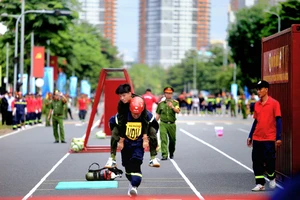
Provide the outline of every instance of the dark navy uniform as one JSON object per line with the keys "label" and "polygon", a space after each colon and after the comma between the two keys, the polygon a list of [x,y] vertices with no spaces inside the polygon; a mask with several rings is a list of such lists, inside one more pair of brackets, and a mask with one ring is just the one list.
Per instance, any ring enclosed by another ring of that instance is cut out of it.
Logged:
{"label": "dark navy uniform", "polygon": [[[132,117],[130,112],[128,112],[126,122],[126,129],[124,135],[125,140],[124,141],[124,147],[121,151],[122,159],[122,164],[125,168],[126,174],[127,179],[131,182],[131,185],[137,187],[140,185],[142,178],[141,166],[143,162],[144,152],[143,143],[143,139],[144,129],[142,121],[143,116],[141,115],[137,120]],[[159,126],[153,115],[147,110],[147,119],[149,126],[158,131]],[[111,130],[118,124],[118,114],[114,115],[116,116],[111,117],[109,121]],[[149,132],[149,129],[145,131]]]}
{"label": "dark navy uniform", "polygon": [[14,103],[14,108],[16,109],[15,114],[15,124],[13,125],[13,129],[20,128],[21,128],[22,124],[24,124],[25,120],[26,108],[27,104],[25,100],[21,97],[22,98],[18,98]]}

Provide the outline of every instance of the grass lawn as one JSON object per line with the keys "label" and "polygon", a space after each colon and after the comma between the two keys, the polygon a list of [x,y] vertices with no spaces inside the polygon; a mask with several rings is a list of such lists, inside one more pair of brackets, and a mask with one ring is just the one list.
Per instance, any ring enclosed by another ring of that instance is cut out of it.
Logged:
{"label": "grass lawn", "polygon": [[13,131],[12,128],[12,126],[2,125],[0,125],[0,136],[3,135],[4,135]]}

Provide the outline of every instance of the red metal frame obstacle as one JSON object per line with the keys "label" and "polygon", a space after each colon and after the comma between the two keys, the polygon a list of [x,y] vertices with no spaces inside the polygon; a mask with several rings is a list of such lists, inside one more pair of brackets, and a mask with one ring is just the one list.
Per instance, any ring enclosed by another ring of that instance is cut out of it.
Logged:
{"label": "red metal frame obstacle", "polygon": [[[86,131],[84,142],[84,146],[83,150],[77,153],[82,153],[105,152],[110,152],[110,145],[88,145],[88,141],[90,136],[91,129],[94,121],[95,116],[102,92],[104,92],[104,112],[102,116],[101,115],[101,120],[98,127],[102,124],[104,124],[104,131],[107,135],[111,135],[111,132],[109,128],[108,122],[111,116],[115,115],[117,111],[117,104],[119,100],[119,96],[115,94],[116,88],[121,84],[127,83],[131,85],[132,92],[134,92],[133,88],[132,83],[126,70],[127,69],[115,68],[106,68],[101,70],[97,88],[94,99],[94,101],[91,113]],[[111,72],[123,72],[124,76],[123,78],[108,78],[107,75]],[[69,153],[74,153],[71,149]]]}

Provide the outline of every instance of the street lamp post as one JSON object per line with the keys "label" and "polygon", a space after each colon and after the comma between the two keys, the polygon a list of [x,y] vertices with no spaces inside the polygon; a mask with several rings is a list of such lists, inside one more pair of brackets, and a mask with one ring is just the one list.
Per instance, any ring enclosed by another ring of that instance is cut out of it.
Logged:
{"label": "street lamp post", "polygon": [[[15,40],[15,52],[14,54],[16,60],[18,56],[18,24],[22,16],[29,13],[46,14],[54,14],[61,15],[59,14],[66,15],[70,15],[71,13],[71,11],[63,10],[30,10],[26,11],[17,17],[16,26],[15,33],[16,31]],[[23,57],[24,51],[24,31],[22,31],[21,34],[21,55],[19,56]],[[20,59],[20,79],[20,83],[22,83],[23,73],[24,66],[23,63],[24,59]],[[17,73],[17,64],[15,61],[14,71],[15,69],[14,80],[14,91],[16,91]],[[23,26],[21,24],[21,28],[24,29],[24,23]]]}
{"label": "street lamp post", "polygon": [[[24,82],[23,81],[23,69],[24,55],[23,57],[24,51],[24,42],[21,42],[20,46],[20,50],[19,67],[20,79],[20,83]],[[22,0],[21,9],[21,13],[20,18],[21,16],[21,41],[24,41],[25,25],[24,26],[25,22],[25,0]],[[21,86],[20,84],[20,92],[21,90],[22,84]]]}
{"label": "street lamp post", "polygon": [[281,20],[280,15],[274,12],[272,12],[267,10],[264,12],[277,16],[278,20],[277,24],[278,22],[278,32],[280,32],[281,28]]}
{"label": "street lamp post", "polygon": [[197,90],[195,89],[197,89],[196,76],[196,59],[197,59],[198,62],[198,55],[197,53],[196,58],[195,57],[194,58],[193,73],[193,89]]}
{"label": "street lamp post", "polygon": [[[14,84],[13,89],[13,91],[16,91],[16,83],[17,77],[16,79],[17,70],[16,72],[17,68],[17,64],[15,58],[16,58],[16,54],[15,56],[14,61],[14,75],[13,86]],[[17,19],[19,18],[19,15],[12,15],[5,13],[4,13],[0,15],[2,16],[0,17],[11,17]],[[16,29],[15,34],[16,34],[15,37],[17,37],[18,33]],[[16,23],[16,28],[18,24],[19,23]],[[17,41],[16,39],[15,44],[17,44],[16,41]]]}
{"label": "street lamp post", "polygon": [[9,43],[6,43],[6,91],[8,91],[9,83],[8,73],[9,69]]}

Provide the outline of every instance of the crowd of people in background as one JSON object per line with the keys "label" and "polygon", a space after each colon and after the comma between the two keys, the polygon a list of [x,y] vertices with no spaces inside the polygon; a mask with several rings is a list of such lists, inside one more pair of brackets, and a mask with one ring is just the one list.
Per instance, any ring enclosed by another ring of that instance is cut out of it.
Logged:
{"label": "crowd of people in background", "polygon": [[178,95],[177,99],[179,103],[182,115],[198,115],[203,116],[207,115],[226,116],[236,117],[241,114],[243,119],[247,119],[248,117],[253,115],[255,102],[259,99],[257,97],[254,93],[247,99],[245,95],[243,94],[235,98],[229,93],[209,94],[205,96],[201,93],[198,95],[194,95],[191,93],[184,92]]}
{"label": "crowd of people in background", "polygon": [[[53,100],[53,93],[47,93],[44,99],[41,94],[34,94],[30,93],[23,96],[21,92],[16,92],[14,93],[5,91],[4,94],[0,95],[1,122],[2,126],[4,125],[11,126],[13,130],[24,129],[29,126],[41,124],[45,121],[45,126],[52,126],[52,113],[49,114]],[[77,107],[76,111],[78,112],[79,118],[84,123],[86,115],[88,109],[91,104],[91,100],[86,94],[82,94],[76,98],[76,103],[68,94],[64,94],[67,101],[64,105],[63,110],[63,114],[62,118],[65,119],[71,118],[69,119],[74,120],[72,113],[72,107]],[[42,117],[44,113],[45,117]]]}
{"label": "crowd of people in background", "polygon": [[[253,115],[255,102],[259,99],[257,97],[254,93],[247,99],[245,95],[243,94],[235,98],[229,93],[209,94],[205,96],[202,93],[195,95],[191,93],[182,92],[176,99],[179,103],[180,109],[181,111],[179,115],[196,115],[203,116],[207,115],[224,116],[229,116],[233,117],[242,116],[243,119],[247,119],[248,117]],[[30,125],[42,124],[42,114],[48,114],[53,97],[52,93],[47,93],[44,99],[40,94],[26,94],[24,97],[19,91],[14,94],[10,92],[6,92],[0,96],[1,104],[1,113],[2,125],[12,126],[14,130],[19,129],[23,129]],[[76,107],[80,121],[84,123],[88,108],[92,105],[92,100],[85,94],[80,94],[75,101],[67,94],[65,94],[67,101],[64,107],[64,119],[69,119],[73,120],[72,107]],[[156,108],[151,106],[165,99],[165,96],[156,96],[152,94],[151,89],[147,89],[142,96],[144,98],[148,111]],[[45,126],[51,126],[51,120],[45,117]]]}

